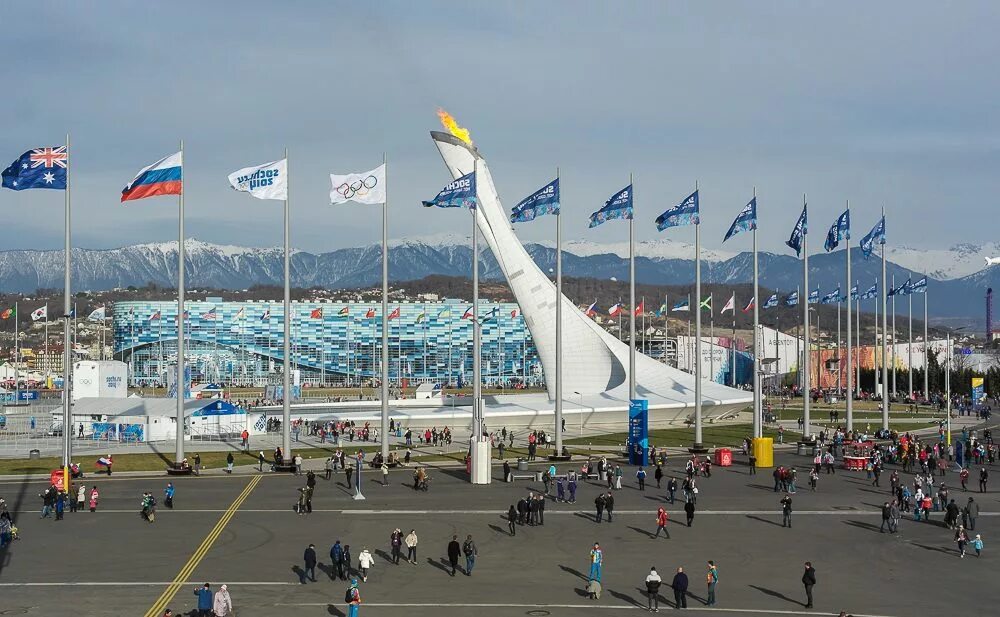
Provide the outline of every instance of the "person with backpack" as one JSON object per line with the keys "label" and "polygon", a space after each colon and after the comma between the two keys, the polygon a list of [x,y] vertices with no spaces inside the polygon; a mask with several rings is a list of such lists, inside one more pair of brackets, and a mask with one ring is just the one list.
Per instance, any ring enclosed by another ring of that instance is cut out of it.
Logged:
{"label": "person with backpack", "polygon": [[643,467],[640,467],[636,473],[636,477],[638,482],[638,486],[640,491],[645,491],[645,483],[646,473]]}
{"label": "person with backpack", "polygon": [[358,617],[361,600],[357,579],[353,579],[350,586],[346,592],[345,597],[345,602],[347,603],[348,607],[347,617]]}
{"label": "person with backpack", "polygon": [[332,575],[342,580],[346,580],[343,561],[344,555],[343,547],[339,539],[338,539],[331,548],[329,553],[331,561],[331,567]]}
{"label": "person with backpack", "polygon": [[645,584],[648,600],[648,610],[651,612],[658,612],[658,594],[662,581],[662,580],[653,566],[645,579]]}
{"label": "person with backpack", "polygon": [[478,554],[477,547],[471,535],[468,535],[467,538],[463,544],[462,550],[466,560],[466,570],[465,572],[466,576],[471,576],[471,572],[475,564],[475,561]]}
{"label": "person with backpack", "polygon": [[706,574],[707,592],[707,606],[714,606],[716,603],[716,588],[719,578],[717,568],[712,560],[707,561],[708,569]]}

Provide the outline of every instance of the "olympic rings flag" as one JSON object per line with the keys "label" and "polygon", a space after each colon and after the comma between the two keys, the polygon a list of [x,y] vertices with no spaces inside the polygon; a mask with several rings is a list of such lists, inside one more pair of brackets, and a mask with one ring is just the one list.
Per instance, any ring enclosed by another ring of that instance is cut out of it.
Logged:
{"label": "olympic rings flag", "polygon": [[233,189],[242,192],[247,192],[252,196],[259,199],[278,200],[287,200],[287,158],[262,165],[244,168],[230,174],[228,178]]}
{"label": "olympic rings flag", "polygon": [[335,205],[351,201],[363,204],[381,204],[386,202],[386,176],[385,163],[372,171],[342,175],[330,174],[332,188],[330,194],[331,205]]}

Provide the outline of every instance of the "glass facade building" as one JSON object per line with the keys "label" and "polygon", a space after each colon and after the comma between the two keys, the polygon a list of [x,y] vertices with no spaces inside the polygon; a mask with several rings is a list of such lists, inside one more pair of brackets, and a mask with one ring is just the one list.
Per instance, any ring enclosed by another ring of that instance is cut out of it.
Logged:
{"label": "glass facade building", "polygon": [[[186,302],[185,355],[194,381],[257,386],[280,382],[283,362],[283,304],[279,301],[224,302],[211,300]],[[380,374],[381,350],[381,303],[293,301],[290,345],[292,369],[300,371],[301,383],[339,385],[368,383]],[[392,382],[438,382],[459,385],[472,377],[473,326],[470,303],[443,301],[389,303],[389,372]],[[165,384],[167,371],[176,365],[177,303],[168,301],[116,302],[113,313],[115,358],[128,363],[132,383],[138,385]],[[540,384],[544,382],[537,352],[516,304],[481,302],[479,312],[482,329],[482,368],[485,383],[511,386],[519,383]]]}

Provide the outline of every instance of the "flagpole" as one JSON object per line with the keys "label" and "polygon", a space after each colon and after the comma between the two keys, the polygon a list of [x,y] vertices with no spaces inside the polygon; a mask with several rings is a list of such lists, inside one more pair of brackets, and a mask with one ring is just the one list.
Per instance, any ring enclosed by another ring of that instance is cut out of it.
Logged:
{"label": "flagpole", "polygon": [[18,302],[15,300],[14,319],[15,346],[14,367],[15,393],[15,401],[20,401],[19,393],[20,389],[19,382],[19,368],[20,350],[19,343]]}
{"label": "flagpole", "polygon": [[[753,419],[752,424],[754,438],[762,438],[762,403],[760,373],[760,352],[763,346],[759,344],[760,331],[759,310],[759,271],[756,214],[755,210],[754,225],[752,232],[753,274],[754,327],[753,325],[754,336],[753,347],[754,351],[753,362],[753,392],[754,396]],[[756,210],[756,190],[754,186],[753,191],[753,197]]]}
{"label": "flagpole", "polygon": [[[388,214],[388,196],[386,187],[385,198],[382,211],[382,304],[382,331],[381,335],[382,351],[381,355],[382,359],[380,376],[381,382],[380,396],[381,400],[381,433],[383,437],[381,441],[380,450],[383,460],[387,460],[389,453],[389,437],[387,433],[389,421],[389,353],[388,330],[388,261],[387,238]],[[387,166],[387,156],[383,152],[383,166]]]}
{"label": "flagpole", "polygon": [[[710,371],[709,380],[714,382],[715,373],[714,370],[714,349],[716,345],[716,341],[714,335],[714,305],[710,310],[710,339],[709,343],[710,357]],[[711,293],[709,297],[713,297]]]}
{"label": "flagpole", "polygon": [[838,371],[837,369],[836,389],[838,394],[842,393],[841,386],[841,378],[843,374],[841,359],[842,335],[841,326],[842,316],[841,311],[840,290],[838,287],[837,318],[837,339],[836,356]]}
{"label": "flagpole", "polygon": [[[179,469],[184,458],[184,406],[186,390],[185,383],[184,332],[185,328],[184,319],[185,285],[184,204],[183,182],[178,195],[178,286],[177,323],[177,371],[175,387],[176,397],[175,438],[175,467]],[[183,139],[180,143],[181,161],[183,166]]]}
{"label": "flagpole", "polygon": [[[847,304],[847,370],[846,393],[846,411],[848,431],[853,428],[853,407],[854,389],[852,329],[852,320],[851,273],[850,230],[848,226],[846,241],[846,284],[848,289]],[[847,200],[848,224],[850,217],[850,207],[849,200]],[[861,292],[859,285],[857,291],[859,299]]]}
{"label": "flagpole", "polygon": [[908,384],[909,398],[912,403],[913,397],[913,368],[912,345],[913,332],[912,325],[912,290],[908,288],[908,349]]}
{"label": "flagpole", "polygon": [[[802,365],[803,359],[801,351],[801,338],[796,334],[795,338],[796,340],[796,378],[795,383],[799,386],[800,390],[803,386],[802,377]],[[796,296],[798,298],[798,302],[802,302],[800,291],[797,285]]]}
{"label": "flagpole", "polygon": [[[562,369],[562,356],[563,352],[562,335],[562,262],[561,235],[561,204],[558,212],[556,214],[556,323],[555,329],[556,335],[555,388],[555,404],[554,411],[556,456],[561,458],[563,451],[563,430],[562,426],[563,414]],[[559,169],[558,166],[556,180],[559,181]]]}
{"label": "flagpole", "polygon": [[[630,287],[630,324],[629,369],[629,397],[630,401],[636,398],[636,353],[635,340],[636,336],[635,323],[635,266],[634,243],[634,217],[630,216],[629,221],[629,265]],[[634,204],[634,190],[632,173],[630,175],[630,182],[629,186],[632,187],[632,201]]]}
{"label": "flagpole", "polygon": [[[882,416],[882,428],[887,430],[889,426],[889,417],[890,405],[888,391],[887,324],[887,302],[886,254],[885,231],[884,224],[881,239],[882,275],[881,303],[882,305],[882,399],[883,403]],[[883,205],[882,211],[883,223],[885,214]]]}
{"label": "flagpole", "polygon": [[896,296],[896,289],[894,275],[892,275],[892,285],[893,293],[891,302],[892,318],[891,316],[892,339],[891,359],[892,375],[892,392],[894,395],[897,391],[897,372],[896,361],[897,357],[896,340],[896,312],[895,308]]}
{"label": "flagpole", "polygon": [[928,343],[928,294],[929,292],[926,286],[926,274],[924,274],[925,284],[923,293],[924,323],[923,352],[924,350],[924,375],[923,398],[929,401],[928,378],[929,366]]}
{"label": "flagpole", "polygon": [[[878,394],[878,386],[880,379],[881,366],[879,360],[878,353],[881,342],[879,338],[880,328],[879,316],[880,302],[879,294],[882,292],[877,288],[880,284],[879,279],[876,277],[876,287],[877,285],[876,295],[873,299],[875,312],[874,329],[875,338],[873,344],[873,355],[875,359],[874,366],[874,388],[873,395]],[[884,363],[885,353],[884,348],[882,348],[881,362]],[[884,285],[884,281],[880,285]],[[884,312],[884,305],[882,309]]]}
{"label": "flagpole", "polygon": [[[698,303],[695,316],[695,351],[694,355],[695,393],[695,432],[692,450],[697,451],[703,451],[702,402],[701,338],[701,278],[700,255],[700,212],[695,224],[695,298]],[[698,190],[698,184],[696,180],[696,193]]]}
{"label": "flagpole", "polygon": [[[810,389],[809,385],[810,373],[810,359],[809,302],[808,239],[807,224],[807,214],[803,230],[802,238],[803,248],[803,289],[807,295],[803,306],[803,433],[802,438],[803,442],[809,442],[811,433],[810,426]],[[807,209],[807,201],[806,194],[803,194],[803,201],[804,209]]]}
{"label": "flagpole", "polygon": [[667,354],[667,347],[669,324],[669,315],[670,309],[668,301],[668,294],[665,293],[664,298],[664,317],[665,321],[664,328],[664,364],[669,365]]}
{"label": "flagpole", "polygon": [[855,382],[855,389],[854,393],[860,400],[861,390],[861,378],[860,374],[861,364],[861,308],[860,303],[861,299],[860,282],[859,280],[855,282],[858,288],[858,295],[855,301],[856,328],[855,329],[855,345],[858,356],[856,364],[854,368]]}
{"label": "flagpole", "polygon": [[[291,316],[290,271],[290,208],[288,191],[291,187],[287,187],[283,211],[283,232],[284,254],[283,264],[284,272],[283,305],[283,366],[282,385],[283,389],[282,404],[282,452],[283,456],[282,465],[287,465],[287,461],[292,460],[290,427],[291,417],[290,403],[291,395]],[[285,148],[286,171],[288,167],[288,149]]]}
{"label": "flagpole", "polygon": [[[70,136],[67,132],[66,139],[66,174],[65,201],[64,258],[65,262],[64,285],[64,339],[63,362],[63,425],[64,454],[63,461],[63,488],[68,494],[70,485],[70,477],[69,468],[72,456],[72,440],[71,393],[72,387],[71,376],[72,370],[69,322],[71,310],[71,213],[70,156]],[[46,325],[49,319],[46,315]]]}

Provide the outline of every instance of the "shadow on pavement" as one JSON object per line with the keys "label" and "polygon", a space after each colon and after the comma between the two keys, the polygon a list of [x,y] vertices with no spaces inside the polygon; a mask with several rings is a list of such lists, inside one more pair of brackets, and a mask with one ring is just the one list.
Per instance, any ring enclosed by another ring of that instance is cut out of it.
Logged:
{"label": "shadow on pavement", "polygon": [[749,519],[760,521],[774,526],[783,527],[783,525],[772,520],[767,519],[754,515],[744,515]]}
{"label": "shadow on pavement", "polygon": [[625,602],[633,606],[640,608],[645,608],[647,607],[636,600],[631,596],[624,593],[608,589],[608,593],[614,597]]}
{"label": "shadow on pavement", "polygon": [[648,531],[639,527],[629,526],[628,528],[640,534],[644,535],[649,538],[656,538],[655,534]]}
{"label": "shadow on pavement", "polygon": [[789,597],[779,592],[769,589],[765,588],[755,585],[750,585],[748,586],[770,596],[781,599],[787,602],[794,604],[798,606],[805,606],[805,604]]}
{"label": "shadow on pavement", "polygon": [[588,577],[584,575],[580,572],[574,569],[560,564],[559,567],[564,572],[571,574],[584,581],[589,581]]}
{"label": "shadow on pavement", "polygon": [[847,520],[842,522],[847,525],[874,532],[875,533],[881,533],[879,526],[878,526],[860,521],[852,520]]}

